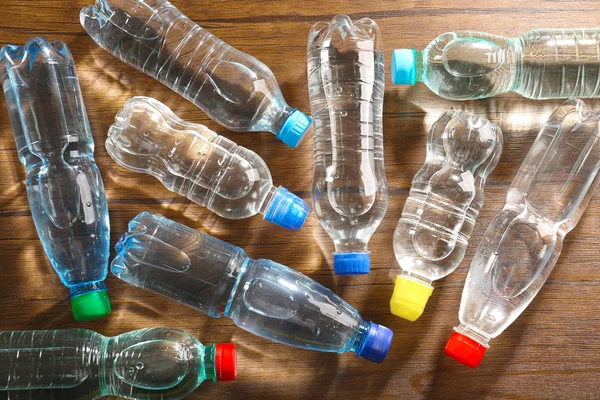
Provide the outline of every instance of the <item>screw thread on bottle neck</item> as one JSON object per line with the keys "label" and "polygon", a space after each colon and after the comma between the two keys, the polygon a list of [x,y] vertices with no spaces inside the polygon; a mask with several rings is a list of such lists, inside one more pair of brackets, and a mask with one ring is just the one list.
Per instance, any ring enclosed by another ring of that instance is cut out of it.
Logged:
{"label": "screw thread on bottle neck", "polygon": [[274,195],[278,188],[274,185],[272,185],[263,202],[260,207],[259,212],[261,215],[265,215],[267,211],[274,196]]}
{"label": "screw thread on bottle neck", "polygon": [[199,365],[199,371],[198,376],[200,377],[204,376],[206,380],[211,379],[213,382],[217,380],[216,365],[216,361],[215,357],[216,351],[216,344],[212,344],[211,346],[204,346],[203,351],[202,361]]}
{"label": "screw thread on bottle neck", "polygon": [[356,334],[352,343],[351,350],[358,354],[361,352],[365,344],[366,339],[368,335],[369,330],[371,323],[361,319],[357,330]]}
{"label": "screw thread on bottle neck", "polygon": [[423,81],[424,69],[423,52],[421,51],[414,51],[413,49],[414,53],[414,66],[415,74],[414,79],[415,83],[417,82],[421,82]]}

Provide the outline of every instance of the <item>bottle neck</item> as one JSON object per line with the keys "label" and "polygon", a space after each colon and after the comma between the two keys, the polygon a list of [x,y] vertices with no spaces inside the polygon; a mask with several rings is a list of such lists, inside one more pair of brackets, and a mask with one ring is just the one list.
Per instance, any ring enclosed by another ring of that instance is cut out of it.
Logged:
{"label": "bottle neck", "polygon": [[428,286],[432,286],[433,281],[430,279],[421,275],[408,271],[403,270],[401,274],[397,275],[409,279]]}
{"label": "bottle neck", "polygon": [[70,297],[81,295],[87,293],[101,290],[105,290],[107,289],[103,282],[94,282],[92,283],[85,283],[81,285],[70,288]]}
{"label": "bottle neck", "polygon": [[284,102],[282,106],[275,101],[271,103],[271,105],[268,114],[271,114],[268,119],[270,120],[271,128],[273,133],[279,135],[283,126],[287,120],[294,110],[294,109]]}
{"label": "bottle neck", "polygon": [[262,215],[266,215],[267,210],[268,210],[275,193],[277,191],[278,187],[272,185],[264,199],[264,200],[261,205],[258,212]]}
{"label": "bottle neck", "polygon": [[414,63],[415,76],[414,79],[415,83],[418,82],[423,82],[424,80],[425,67],[424,62],[424,51],[417,51],[415,52]]}
{"label": "bottle neck", "polygon": [[353,238],[349,239],[346,239],[335,242],[335,253],[369,253],[368,248],[368,242],[358,239]]}
{"label": "bottle neck", "polygon": [[492,338],[479,331],[472,328],[466,324],[460,323],[459,326],[454,329],[457,332],[466,336],[479,343],[489,349],[489,342]]}
{"label": "bottle neck", "polygon": [[216,366],[215,354],[216,356],[216,344],[212,344],[211,346],[205,346],[203,349],[203,362],[199,366],[199,377],[204,377],[204,380],[212,380],[214,383],[217,379]]}
{"label": "bottle neck", "polygon": [[353,340],[349,341],[352,343],[350,350],[351,350],[358,354],[362,351],[365,345],[369,330],[370,330],[371,323],[361,319],[361,320],[356,330]]}

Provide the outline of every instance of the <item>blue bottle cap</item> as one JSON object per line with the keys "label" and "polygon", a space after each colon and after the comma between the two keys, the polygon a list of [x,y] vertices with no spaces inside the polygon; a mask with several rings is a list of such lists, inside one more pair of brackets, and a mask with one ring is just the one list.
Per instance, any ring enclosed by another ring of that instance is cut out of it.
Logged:
{"label": "blue bottle cap", "polygon": [[345,275],[368,274],[370,271],[370,258],[369,253],[338,253],[334,255],[334,274]]}
{"label": "blue bottle cap", "polygon": [[266,211],[264,219],[267,221],[286,228],[290,230],[297,230],[301,228],[310,210],[310,209],[306,202],[283,187],[279,187],[274,194]]}
{"label": "blue bottle cap", "polygon": [[291,148],[296,148],[304,137],[312,121],[312,119],[305,114],[295,109],[294,109],[288,117],[276,137]]}
{"label": "blue bottle cap", "polygon": [[357,357],[360,356],[370,361],[377,363],[382,363],[386,357],[392,342],[393,336],[393,332],[387,327],[373,323],[371,323],[366,338],[362,347],[357,353]]}
{"label": "blue bottle cap", "polygon": [[416,59],[416,49],[395,49],[392,54],[391,72],[392,78],[392,82],[395,84],[408,84],[415,85],[416,81],[416,67],[415,63]]}

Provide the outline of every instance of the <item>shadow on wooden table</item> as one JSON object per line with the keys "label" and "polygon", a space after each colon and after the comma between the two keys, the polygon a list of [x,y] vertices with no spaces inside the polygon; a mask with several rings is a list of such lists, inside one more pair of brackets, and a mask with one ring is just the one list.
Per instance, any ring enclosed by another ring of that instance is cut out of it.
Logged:
{"label": "shadow on wooden table", "polygon": [[[445,354],[443,350],[450,333],[439,337],[438,346],[439,350],[433,369],[413,376],[410,381],[413,388],[419,393],[423,394],[425,399],[443,399],[486,398],[493,392],[500,390],[495,383],[506,374],[519,375],[521,371],[511,371],[512,361],[521,344],[523,335],[528,333],[526,327],[528,322],[526,317],[522,316],[508,328],[508,333],[504,333],[497,338],[491,341],[491,345],[481,363],[475,370],[462,365]],[[535,299],[528,308],[528,313],[535,313],[540,304],[540,299]],[[450,391],[454,392],[456,397],[447,397]],[[501,392],[508,396],[507,388],[503,388]],[[521,398],[518,393],[514,393],[515,398]],[[484,386],[480,382],[485,382]]]}

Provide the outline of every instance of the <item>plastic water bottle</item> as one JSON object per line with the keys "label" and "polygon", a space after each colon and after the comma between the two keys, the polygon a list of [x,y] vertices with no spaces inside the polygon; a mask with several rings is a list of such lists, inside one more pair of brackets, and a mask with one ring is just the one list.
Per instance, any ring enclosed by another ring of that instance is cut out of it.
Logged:
{"label": "plastic water bottle", "polygon": [[288,146],[295,148],[303,138],[310,124],[310,118],[287,104],[271,71],[266,65],[249,55],[236,50],[189,19],[170,3],[162,0],[123,0],[119,1],[97,0],[94,5],[87,6],[81,10],[80,21],[86,31],[97,44],[124,62],[156,79],[199,107],[212,119],[233,131],[270,131]]}
{"label": "plastic water bottle", "polygon": [[534,298],[552,271],[561,252],[564,238],[577,224],[599,183],[600,155],[600,110],[590,112],[581,100],[569,100],[555,111],[537,137],[508,191],[506,205],[489,226],[475,255],[464,288],[459,315],[460,323],[447,343],[446,353],[465,365],[474,368],[481,362],[490,340],[499,335],[518,317]]}
{"label": "plastic water bottle", "polygon": [[40,239],[46,253],[63,284],[70,289],[73,315],[79,321],[94,319],[110,313],[110,302],[103,282],[107,276],[109,251],[109,217],[102,179],[93,158],[94,144],[72,56],[66,45],[59,41],[50,43],[44,38],[37,37],[28,40],[24,46],[7,45],[0,52],[0,76],[20,160],[27,168],[26,188],[32,216]]}
{"label": "plastic water bottle", "polygon": [[159,398],[163,400],[182,399],[189,395],[205,380],[236,380],[236,350],[234,344],[215,344],[205,347],[193,336],[179,329],[165,328],[151,328],[138,330],[112,337],[106,337],[92,331],[83,329],[0,332],[0,390],[6,391],[9,399],[97,399],[108,396],[141,400]]}
{"label": "plastic water bottle", "polygon": [[162,217],[145,212],[140,214],[129,223],[129,230],[116,245],[117,254],[111,265],[112,272],[119,278],[137,287],[144,288],[194,308],[212,317],[228,316],[241,328],[261,337],[292,346],[318,351],[344,353],[352,350],[358,355],[376,363],[383,362],[394,334],[388,328],[363,320],[358,312],[330,290],[297,271],[269,260],[252,260],[239,248]]}
{"label": "plastic water bottle", "polygon": [[408,49],[395,50],[392,59],[392,81],[397,84],[412,84],[423,82],[435,93],[445,98],[459,100],[481,99],[498,95],[507,92],[515,92],[530,99],[545,99],[579,97],[600,97],[600,42],[599,31],[595,29],[540,29],[527,32],[516,38],[510,38],[478,32],[461,31],[442,34],[421,52]]}
{"label": "plastic water bottle", "polygon": [[483,205],[486,178],[496,166],[502,151],[502,132],[498,126],[489,122],[486,118],[476,116],[471,112],[451,110],[443,114],[433,125],[429,133],[426,162],[413,179],[412,186],[394,235],[394,251],[402,272],[395,279],[395,287],[390,303],[391,313],[413,322],[420,317],[433,290],[432,282],[451,274],[462,261],[480,209]]}
{"label": "plastic water bottle", "polygon": [[314,210],[321,224],[335,243],[334,270],[337,274],[362,274],[370,272],[370,260],[367,246],[369,240],[383,218],[387,208],[387,185],[384,168],[383,150],[382,109],[384,90],[384,65],[381,38],[377,24],[367,17],[354,23],[345,15],[338,15],[330,23],[320,22],[313,26],[308,43],[308,76],[312,113],[314,120],[314,172],[312,193]]}
{"label": "plastic water bottle", "polygon": [[144,97],[134,97],[126,102],[122,110],[116,115],[115,122],[109,129],[106,148],[110,156],[121,165],[133,171],[149,173],[161,181],[166,188],[183,196],[223,217],[233,219],[247,218],[261,212],[268,221],[292,230],[300,229],[309,213],[309,207],[303,200],[282,187],[274,187],[270,172],[264,161],[255,153],[215,133],[202,125],[190,123],[180,119],[166,106],[155,99]]}

